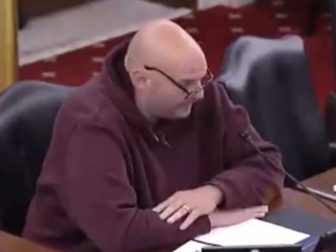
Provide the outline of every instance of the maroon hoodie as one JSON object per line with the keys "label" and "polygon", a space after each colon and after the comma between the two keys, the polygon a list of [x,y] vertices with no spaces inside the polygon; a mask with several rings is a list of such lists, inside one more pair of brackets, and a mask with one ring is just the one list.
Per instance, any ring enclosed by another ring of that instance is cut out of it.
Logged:
{"label": "maroon hoodie", "polygon": [[191,227],[184,231],[178,229],[181,222],[169,224],[159,218],[152,208],[178,190],[192,189],[205,184],[211,184],[220,188],[224,196],[221,206],[226,209],[242,207],[268,203],[281,193],[283,178],[282,173],[273,168],[261,157],[255,153],[254,149],[239,136],[240,131],[249,130],[257,146],[269,157],[277,160],[281,158],[277,149],[272,145],[262,140],[250,124],[246,111],[241,107],[231,103],[222,85],[211,84],[207,89],[203,100],[194,105],[192,113],[187,119],[172,121],[162,120],[155,128],[151,127],[136,107],[133,97],[132,85],[123,64],[127,43],[113,50],[107,57],[101,74],[77,90],[62,106],[58,114],[50,147],[38,182],[36,194],[31,203],[24,232],[25,237],[57,249],[68,251],[101,251],[108,252],[131,251],[148,251],[176,246],[210,230],[210,224],[207,216],[200,217]]}

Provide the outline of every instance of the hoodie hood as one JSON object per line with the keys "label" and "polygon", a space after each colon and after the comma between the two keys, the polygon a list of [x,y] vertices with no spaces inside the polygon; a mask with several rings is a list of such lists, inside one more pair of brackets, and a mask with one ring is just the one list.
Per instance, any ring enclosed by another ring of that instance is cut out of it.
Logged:
{"label": "hoodie hood", "polygon": [[153,127],[139,110],[135,103],[133,86],[128,73],[124,65],[124,60],[129,43],[129,41],[125,41],[114,48],[107,56],[103,65],[101,76],[103,84],[107,90],[108,95],[121,113],[122,113],[126,120],[134,127],[138,128],[143,135],[152,141],[159,142],[169,145],[166,138],[167,134],[175,129],[178,123],[176,122],[184,120],[178,120],[174,121],[170,120],[161,120]]}

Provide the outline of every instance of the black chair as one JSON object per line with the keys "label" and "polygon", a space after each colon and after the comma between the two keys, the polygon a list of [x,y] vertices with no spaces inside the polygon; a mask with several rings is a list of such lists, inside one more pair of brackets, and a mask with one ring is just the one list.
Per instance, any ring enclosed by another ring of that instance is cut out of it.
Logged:
{"label": "black chair", "polygon": [[38,176],[51,139],[54,120],[57,112],[60,106],[73,89],[72,87],[63,86],[36,81],[23,81],[13,85],[0,94],[0,224],[2,229],[13,234],[20,235],[24,224],[27,209],[30,201],[35,191],[35,184]]}
{"label": "black chair", "polygon": [[[300,180],[324,171],[333,164],[331,160],[335,158],[334,150],[328,142],[324,121],[318,110],[312,85],[310,79],[309,70],[301,37],[291,35],[278,39],[269,39],[246,36],[241,37],[231,44],[226,53],[223,65],[217,78],[220,81],[224,82],[230,96],[234,102],[245,106],[249,112],[252,122],[260,134],[266,139],[276,144],[281,150],[285,167]],[[290,186],[289,181],[285,183]]]}

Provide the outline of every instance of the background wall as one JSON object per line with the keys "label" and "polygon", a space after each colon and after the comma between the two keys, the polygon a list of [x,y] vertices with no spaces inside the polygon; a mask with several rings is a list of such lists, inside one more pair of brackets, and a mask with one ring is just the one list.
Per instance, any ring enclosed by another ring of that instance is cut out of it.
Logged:
{"label": "background wall", "polygon": [[240,7],[247,4],[254,2],[254,0],[198,0],[198,8],[200,9],[204,9],[212,7],[216,5],[222,5],[235,8]]}

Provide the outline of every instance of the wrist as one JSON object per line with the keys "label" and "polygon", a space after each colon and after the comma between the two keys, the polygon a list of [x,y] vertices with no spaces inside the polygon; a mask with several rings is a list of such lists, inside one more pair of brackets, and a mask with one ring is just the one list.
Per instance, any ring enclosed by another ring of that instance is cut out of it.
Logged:
{"label": "wrist", "polygon": [[207,185],[203,187],[207,188],[211,194],[211,195],[214,200],[215,204],[218,205],[222,202],[223,197],[223,193],[222,192],[218,187],[211,185]]}

